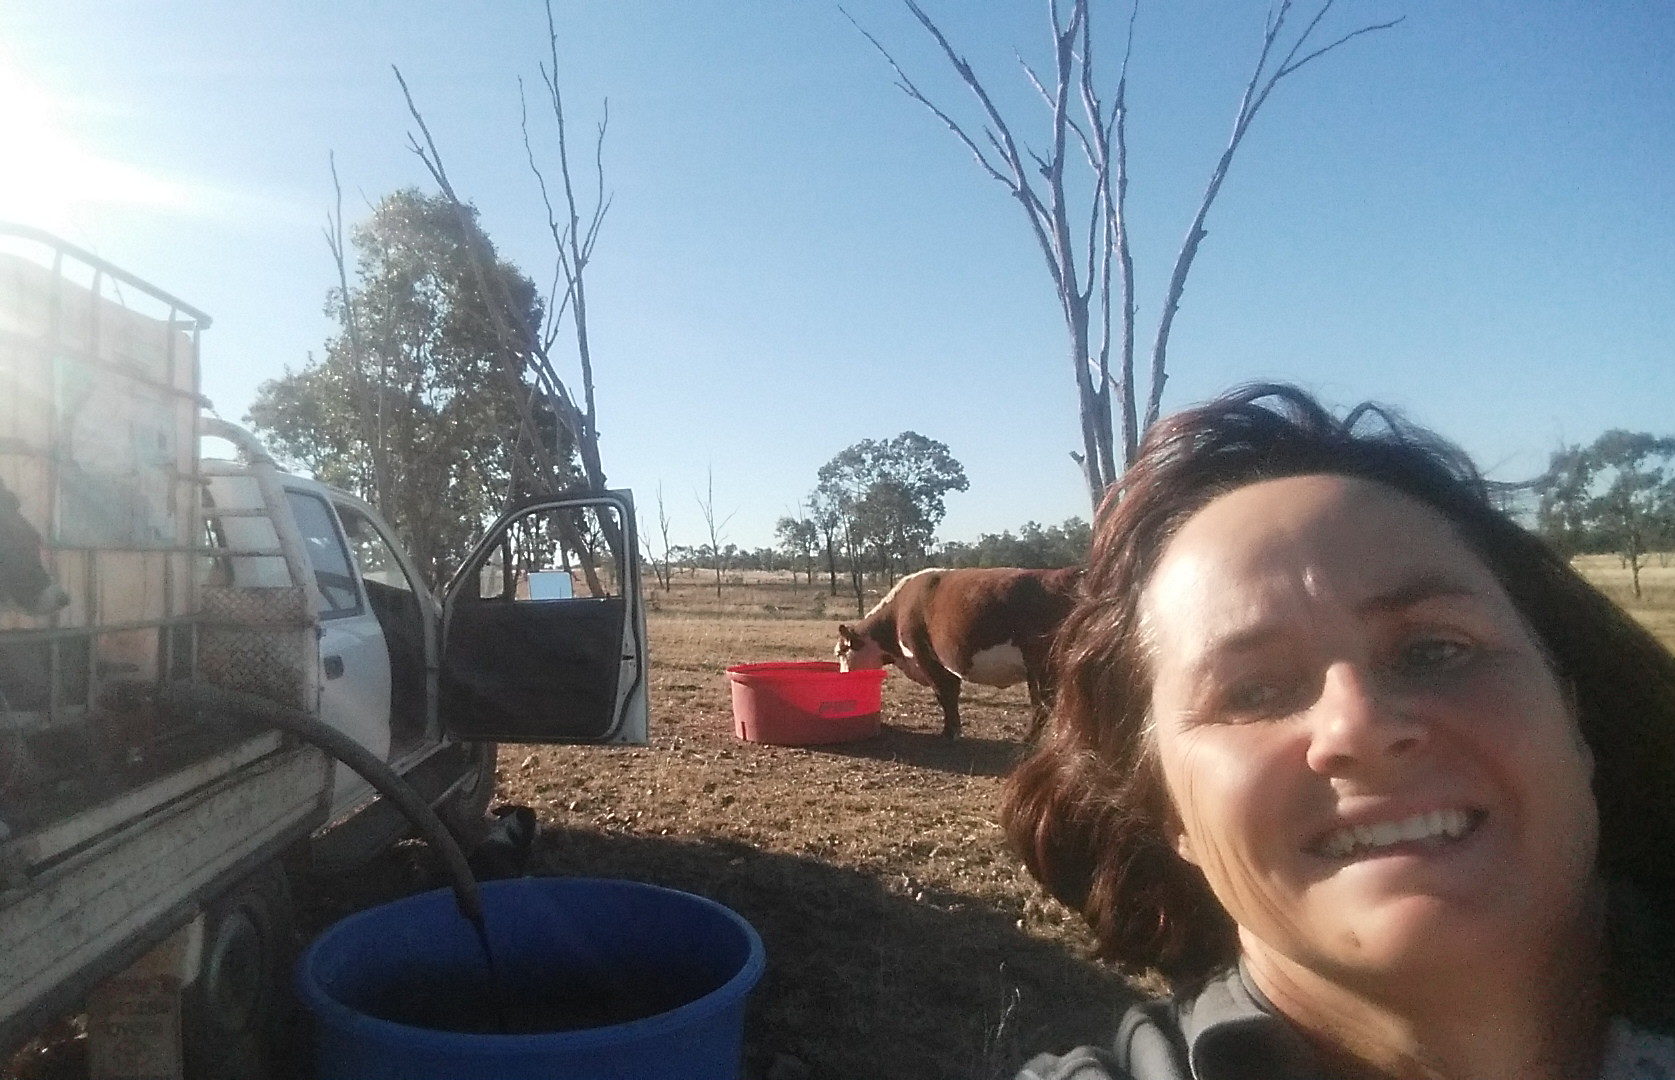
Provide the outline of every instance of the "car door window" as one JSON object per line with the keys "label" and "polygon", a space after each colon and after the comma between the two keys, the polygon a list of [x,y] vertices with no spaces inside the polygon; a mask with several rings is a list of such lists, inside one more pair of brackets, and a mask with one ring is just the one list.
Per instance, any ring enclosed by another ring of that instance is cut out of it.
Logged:
{"label": "car door window", "polygon": [[425,608],[420,598],[422,588],[408,574],[395,545],[374,519],[347,502],[336,502],[336,508],[368,602],[382,632],[390,664],[392,740],[398,750],[422,743],[427,731],[427,644]]}
{"label": "car door window", "polygon": [[371,519],[353,507],[339,505],[338,511],[352,555],[365,583],[410,593],[417,592],[416,587],[393,550],[393,546]]}
{"label": "car door window", "polygon": [[350,560],[330,509],[321,497],[297,491],[287,491],[287,498],[317,584],[316,600],[317,612],[322,619],[351,616],[362,612],[361,602]]}
{"label": "car door window", "polygon": [[502,541],[489,552],[478,573],[479,598],[532,602],[610,598],[621,595],[622,569],[619,551],[623,529],[619,514],[614,506],[604,505],[535,511],[512,521]]}

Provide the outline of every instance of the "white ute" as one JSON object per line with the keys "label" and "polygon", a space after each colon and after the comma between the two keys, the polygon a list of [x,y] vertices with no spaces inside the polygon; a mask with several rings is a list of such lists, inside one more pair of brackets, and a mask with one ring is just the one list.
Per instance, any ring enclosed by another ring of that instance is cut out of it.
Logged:
{"label": "white ute", "polygon": [[633,505],[627,492],[594,492],[520,505],[496,522],[438,599],[387,525],[363,500],[278,468],[251,434],[200,411],[197,358],[203,313],[93,255],[30,228],[0,225],[0,480],[40,538],[39,561],[69,602],[45,614],[0,606],[0,983],[0,1055],[10,1051],[55,1017],[87,1007],[94,1076],[260,1076],[295,942],[291,882],[363,860],[406,835],[409,825],[359,777],[310,746],[204,701],[231,691],[310,716],[348,734],[403,776],[457,828],[480,820],[493,790],[496,742],[644,743],[647,723],[646,654]]}

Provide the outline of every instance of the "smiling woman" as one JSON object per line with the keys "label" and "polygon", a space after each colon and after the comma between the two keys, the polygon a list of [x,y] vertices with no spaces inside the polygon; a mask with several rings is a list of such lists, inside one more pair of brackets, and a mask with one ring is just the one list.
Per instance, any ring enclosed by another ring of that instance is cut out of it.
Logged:
{"label": "smiling woman", "polygon": [[1036,1060],[1023,1078],[1372,1076],[1570,1078],[1665,1075],[1675,1064],[1675,936],[1662,907],[1675,892],[1675,659],[1553,554],[1494,507],[1474,468],[1457,450],[1373,407],[1339,421],[1294,388],[1259,385],[1160,423],[1100,515],[1082,597],[1058,642],[1059,688],[1051,736],[1008,784],[1007,827],[1034,875],[1092,924],[1104,954],[1129,970],[1161,974],[1176,996],[1132,1011],[1115,1045]]}

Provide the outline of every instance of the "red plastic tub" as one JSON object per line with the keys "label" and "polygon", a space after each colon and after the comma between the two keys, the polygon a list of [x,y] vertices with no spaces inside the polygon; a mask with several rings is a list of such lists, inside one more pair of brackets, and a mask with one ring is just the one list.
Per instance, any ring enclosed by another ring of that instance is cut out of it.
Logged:
{"label": "red plastic tub", "polygon": [[805,745],[844,742],[877,734],[880,726],[881,689],[886,673],[883,669],[842,672],[836,662],[814,661],[741,664],[726,668],[731,688],[736,737],[749,741],[785,745]]}

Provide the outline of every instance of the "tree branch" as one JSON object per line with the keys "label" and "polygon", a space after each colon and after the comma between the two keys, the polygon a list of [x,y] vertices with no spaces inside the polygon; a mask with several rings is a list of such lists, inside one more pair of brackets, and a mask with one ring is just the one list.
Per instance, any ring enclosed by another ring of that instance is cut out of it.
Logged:
{"label": "tree branch", "polygon": [[1275,81],[1293,73],[1309,62],[1345,44],[1355,38],[1368,33],[1393,28],[1405,21],[1405,15],[1386,22],[1364,26],[1348,33],[1329,44],[1320,48],[1296,61],[1281,68],[1275,75]]}
{"label": "tree branch", "polygon": [[1290,8],[1291,0],[1286,0],[1270,15],[1258,59],[1241,101],[1229,142],[1217,163],[1176,260],[1154,343],[1151,364],[1151,383],[1145,422],[1149,428],[1159,414],[1165,374],[1167,345],[1174,317],[1179,307],[1188,271],[1206,234],[1202,226],[1225,179],[1238,146],[1258,112],[1280,80],[1313,59],[1362,34],[1393,27],[1403,20],[1365,26],[1298,60],[1294,59],[1320,24],[1334,0],[1326,0],[1294,42],[1283,60],[1263,82],[1263,75]]}
{"label": "tree branch", "polygon": [[1062,280],[1062,269],[1055,257],[1055,250],[1048,234],[1047,224],[1051,219],[1046,206],[1036,194],[1027,177],[1021,154],[1007,124],[968,62],[956,52],[940,29],[925,13],[915,0],[903,0],[910,11],[937,43],[947,60],[980,103],[997,138],[996,143],[1012,173],[1012,179],[999,178],[1012,188],[1015,196],[1024,205],[1055,280]]}
{"label": "tree branch", "polygon": [[839,6],[839,10],[862,35],[868,40],[892,68],[896,75],[898,88],[929,111],[949,129],[967,148],[981,167],[995,180],[1009,187],[1013,187],[1013,181],[999,171],[960,124],[929,100],[878,40],[855,20],[843,7]]}
{"label": "tree branch", "polygon": [[[554,241],[556,252],[556,263],[548,295],[547,324],[542,336],[542,349],[550,352],[572,296],[571,281],[563,238],[544,175],[534,155],[528,127],[527,108],[522,77],[518,79],[520,110],[520,128],[527,161],[537,181],[547,220],[548,230]],[[567,283],[565,293],[555,309],[558,281],[562,278]]]}
{"label": "tree branch", "polygon": [[364,430],[370,432],[373,503],[383,513],[393,495],[385,429],[384,386],[386,373],[382,372],[375,392],[367,372],[366,357],[359,335],[359,321],[347,276],[347,258],[343,235],[342,188],[335,164],[335,153],[328,153],[328,160],[334,187],[334,211],[329,213],[325,236],[337,270],[343,307],[343,322]]}
{"label": "tree branch", "polygon": [[[502,370],[517,389],[521,389],[521,371],[538,352],[539,343],[533,328],[522,324],[514,328],[509,315],[511,304],[502,281],[498,289],[491,285],[492,257],[480,250],[481,242],[470,215],[448,178],[435,142],[398,67],[392,66],[410,112],[424,139],[423,145],[409,133],[409,146],[425,166],[453,208],[463,233],[474,275],[494,329],[508,355],[516,364],[502,365]],[[519,423],[526,431],[540,467],[554,491],[561,473],[540,435],[532,413],[515,392],[512,399],[519,404]],[[554,408],[558,419],[575,435],[578,429],[574,406],[570,405],[568,417],[562,409]]]}
{"label": "tree branch", "polygon": [[[1115,138],[1115,193],[1107,198],[1120,275],[1122,339],[1119,358],[1122,414],[1123,467],[1132,462],[1137,452],[1139,435],[1137,423],[1134,378],[1135,327],[1137,317],[1133,262],[1127,225],[1126,198],[1129,181],[1127,163],[1126,120],[1127,114],[1126,89],[1140,1],[1134,0],[1129,17],[1123,58],[1106,139]],[[1114,481],[1118,474],[1114,463],[1109,476]],[[1107,166],[1104,181],[1110,183],[1110,170]]]}
{"label": "tree branch", "polygon": [[[581,249],[580,224],[568,156],[566,127],[557,76],[558,65],[556,29],[550,0],[545,3],[551,75],[546,78],[557,129],[561,172],[569,214],[568,238],[571,285],[574,293],[573,320],[582,375],[583,411],[580,419],[583,431],[577,445],[590,486],[601,490],[606,483],[597,448],[596,406],[588,322],[586,316],[585,267],[588,258]],[[602,156],[596,159],[602,191]],[[604,209],[596,207],[595,222],[602,219]],[[597,152],[602,155],[602,130]]]}

